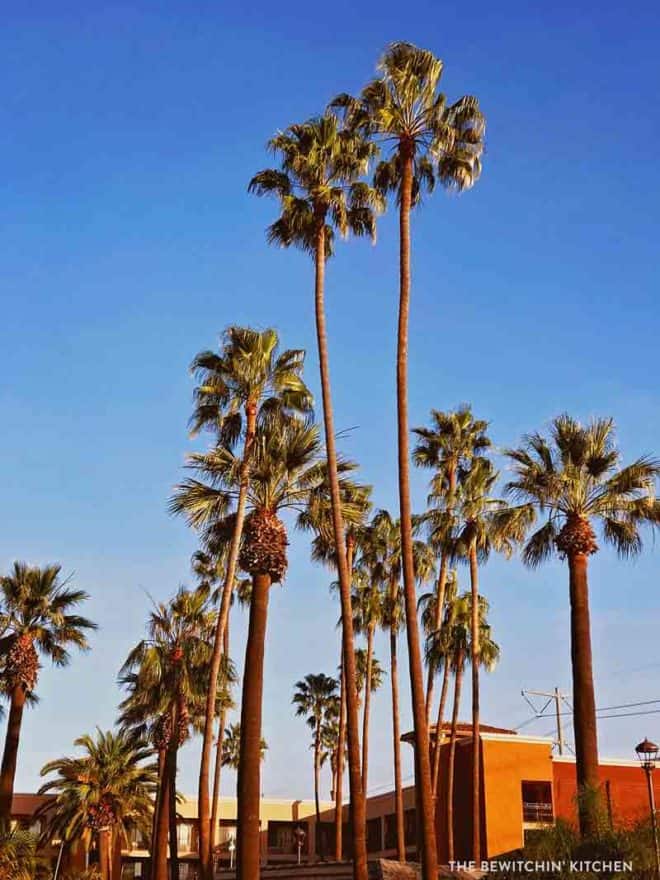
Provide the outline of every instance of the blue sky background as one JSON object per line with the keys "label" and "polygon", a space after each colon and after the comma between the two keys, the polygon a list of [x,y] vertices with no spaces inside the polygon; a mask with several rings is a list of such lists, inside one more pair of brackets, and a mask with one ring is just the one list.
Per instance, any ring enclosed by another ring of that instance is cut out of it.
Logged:
{"label": "blue sky background", "polygon": [[[388,41],[405,38],[432,49],[445,60],[444,90],[453,99],[468,91],[479,96],[489,124],[483,179],[461,198],[436,193],[414,217],[414,282],[411,330],[411,422],[423,424],[431,407],[447,409],[466,399],[491,424],[494,441],[504,447],[564,409],[579,417],[614,415],[625,457],[660,450],[658,373],[657,240],[660,179],[656,153],[660,130],[655,90],[660,74],[658,4],[640,3],[629,17],[619,5],[589,2],[470,4],[337,2],[330,8],[295,2],[275,6],[257,0],[249,5],[213,3],[39,3],[4,9],[0,48],[2,70],[0,240],[0,405],[1,569],[20,557],[36,563],[58,560],[92,596],[86,612],[101,625],[90,652],[64,671],[43,670],[39,691],[43,703],[26,718],[16,788],[33,789],[43,762],[67,752],[79,733],[112,724],[118,699],[116,673],[129,648],[141,637],[150,595],[163,600],[188,578],[194,537],[166,512],[166,502],[190,445],[186,428],[193,390],[187,364],[230,322],[277,327],[284,345],[309,349],[307,380],[318,390],[312,307],[312,266],[304,255],[267,248],[263,233],[276,208],[245,193],[250,175],[270,162],[263,144],[276,129],[315,113],[338,91],[359,89]],[[395,217],[381,221],[377,249],[364,242],[343,243],[328,270],[328,304],[337,428],[352,429],[342,449],[360,462],[377,506],[396,508],[394,374],[397,252]],[[334,671],[338,656],[337,606],[328,593],[329,574],[310,564],[308,539],[295,535],[287,583],[272,591],[264,722],[269,749],[262,786],[268,795],[309,796],[312,780],[307,728],[290,711],[292,685],[307,672]],[[557,562],[531,573],[518,562],[492,561],[482,573],[503,662],[483,686],[483,721],[513,726],[531,715],[520,696],[521,687],[570,689],[566,570]],[[650,549],[637,563],[621,563],[606,549],[593,560],[591,581],[598,705],[660,699],[658,553]],[[660,715],[602,721],[601,752],[628,757],[639,738],[660,736]],[[370,790],[391,780],[388,690],[375,698]],[[180,788],[195,791],[197,742],[183,750]],[[237,613],[232,624],[233,655],[241,662],[246,621]],[[425,475],[415,475],[416,504],[423,504]],[[551,731],[551,719],[525,728],[539,735]]]}

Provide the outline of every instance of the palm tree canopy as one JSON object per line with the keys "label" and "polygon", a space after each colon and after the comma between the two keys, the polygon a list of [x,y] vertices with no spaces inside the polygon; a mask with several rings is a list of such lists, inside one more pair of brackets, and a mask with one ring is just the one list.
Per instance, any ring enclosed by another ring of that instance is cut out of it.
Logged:
{"label": "palm tree canopy", "polygon": [[537,433],[526,436],[519,448],[505,450],[513,465],[514,477],[506,486],[507,493],[519,504],[502,517],[514,522],[519,530],[527,532],[540,515],[546,520],[528,539],[523,549],[523,559],[528,565],[535,566],[550,556],[555,549],[562,555],[570,551],[594,553],[597,547],[592,523],[599,523],[604,540],[613,546],[621,556],[635,555],[642,549],[641,526],[646,524],[654,528],[660,524],[660,504],[655,496],[656,481],[660,475],[660,460],[642,456],[627,466],[621,466],[621,455],[615,444],[613,419],[595,419],[586,425],[565,414],[553,419],[547,436]]}
{"label": "palm tree canopy", "polygon": [[[238,722],[228,726],[224,732],[222,747],[222,766],[231,768],[237,770],[239,765],[240,757],[240,723]],[[262,737],[260,746],[261,752],[261,761],[265,760],[265,755],[268,748],[266,741]]]}
{"label": "palm tree canopy", "polygon": [[131,828],[137,828],[148,835],[157,782],[157,766],[151,759],[154,752],[143,739],[126,730],[104,732],[97,728],[95,737],[87,734],[77,739],[73,745],[83,750],[82,756],[61,758],[47,763],[41,770],[41,776],[57,775],[42,785],[38,794],[55,794],[55,801],[44,806],[44,815],[48,818],[49,834],[60,836],[64,841],[88,840],[91,830],[99,830],[101,821],[117,829],[125,842]]}
{"label": "palm tree canopy", "polygon": [[437,181],[449,189],[462,190],[471,187],[480,175],[485,129],[485,120],[475,96],[465,96],[448,105],[445,95],[438,91],[444,64],[430,51],[419,48],[408,42],[400,41],[390,44],[378,64],[379,76],[366,85],[357,99],[343,93],[333,100],[331,107],[343,110],[348,125],[392,148],[391,154],[377,166],[374,178],[375,188],[384,193],[399,191],[404,153],[413,158],[413,204],[419,201],[423,188],[432,191]]}
{"label": "palm tree canopy", "polygon": [[223,333],[219,352],[203,351],[197,354],[191,365],[191,370],[198,382],[194,392],[194,411],[189,421],[193,435],[204,429],[213,431],[221,444],[233,447],[243,428],[244,409],[248,405],[256,406],[258,420],[263,423],[275,412],[296,413],[312,411],[313,398],[302,378],[305,355],[303,350],[291,349],[279,353],[279,337],[274,329],[259,331],[248,327],[230,326]]}
{"label": "palm tree canopy", "polygon": [[336,115],[327,111],[323,116],[312,118],[301,124],[292,125],[272,138],[267,146],[280,158],[280,168],[260,171],[251,179],[248,190],[258,195],[273,195],[280,201],[281,215],[268,229],[268,241],[284,247],[295,246],[313,255],[316,250],[316,237],[320,230],[324,231],[326,258],[332,255],[335,230],[344,238],[349,234],[368,235],[375,241],[375,213],[382,210],[383,202],[378,192],[359,180],[368,170],[370,160],[376,153],[376,146],[358,131],[342,127]]}
{"label": "palm tree canopy", "polygon": [[[460,662],[471,662],[471,631],[472,597],[469,591],[455,598],[448,607],[442,628],[428,636],[426,647],[427,660],[438,665],[448,661],[453,669],[460,656]],[[487,619],[490,605],[484,596],[479,595],[479,666],[490,672],[495,668],[500,657],[500,646],[493,640],[491,627]]]}
{"label": "palm tree canopy", "polygon": [[[359,696],[364,690],[367,674],[367,651],[363,648],[359,648],[355,650],[356,670],[356,679],[355,686]],[[373,656],[372,659],[370,692],[375,692],[382,686],[386,673],[377,657]]]}
{"label": "palm tree canopy", "polygon": [[334,678],[319,672],[319,674],[307,674],[305,678],[296,682],[292,702],[296,709],[296,716],[306,717],[306,722],[315,735],[319,735],[329,712],[333,713],[337,706],[338,681]]}
{"label": "palm tree canopy", "polygon": [[5,671],[10,660],[12,647],[22,638],[29,640],[41,655],[57,666],[66,666],[70,660],[69,647],[74,646],[84,651],[89,648],[87,633],[98,628],[96,624],[72,611],[90,597],[85,591],[71,588],[69,584],[70,579],[61,579],[61,565],[49,565],[42,567],[30,566],[24,562],[14,562],[11,573],[0,578],[0,670]]}

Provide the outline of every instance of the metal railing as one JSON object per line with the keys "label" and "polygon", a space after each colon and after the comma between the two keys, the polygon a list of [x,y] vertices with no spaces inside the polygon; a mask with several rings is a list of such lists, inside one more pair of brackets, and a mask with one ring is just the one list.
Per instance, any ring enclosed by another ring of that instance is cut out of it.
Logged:
{"label": "metal railing", "polygon": [[552,823],[554,817],[552,803],[530,802],[523,802],[523,821],[531,823]]}

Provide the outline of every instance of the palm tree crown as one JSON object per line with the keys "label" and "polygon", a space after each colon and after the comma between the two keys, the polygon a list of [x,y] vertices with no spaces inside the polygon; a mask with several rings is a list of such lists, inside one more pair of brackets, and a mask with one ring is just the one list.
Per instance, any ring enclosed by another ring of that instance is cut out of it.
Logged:
{"label": "palm tree crown", "polygon": [[523,558],[528,565],[536,566],[556,550],[564,556],[572,551],[593,554],[598,548],[592,522],[600,523],[603,537],[622,556],[636,555],[642,548],[640,526],[646,524],[656,527],[660,522],[660,503],[655,497],[655,484],[660,472],[660,461],[647,457],[639,458],[629,465],[621,467],[621,455],[614,442],[613,419],[595,419],[585,427],[567,414],[554,419],[547,438],[537,432],[526,437],[520,448],[505,451],[513,464],[515,478],[507,484],[506,491],[521,504],[509,513],[527,528],[533,524],[538,514],[547,515],[544,524],[531,535],[524,547]]}

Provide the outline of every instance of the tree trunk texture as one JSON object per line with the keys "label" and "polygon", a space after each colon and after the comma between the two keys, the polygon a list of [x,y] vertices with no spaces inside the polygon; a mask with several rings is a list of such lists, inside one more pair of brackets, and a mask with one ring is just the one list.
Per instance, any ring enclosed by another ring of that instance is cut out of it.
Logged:
{"label": "tree trunk texture", "polygon": [[480,695],[479,688],[480,654],[479,575],[476,543],[473,539],[470,545],[469,552],[469,559],[471,590],[471,668],[472,690],[472,817],[473,823],[472,856],[473,860],[478,863],[481,859],[480,820]]}
{"label": "tree trunk texture", "polygon": [[343,656],[340,662],[340,708],[336,766],[335,803],[335,860],[340,862],[343,858],[343,770],[345,747],[346,710],[346,679],[343,666]]}
{"label": "tree trunk texture", "polygon": [[101,876],[101,880],[112,880],[111,859],[112,848],[111,843],[111,833],[109,828],[103,828],[99,830],[98,840],[99,850],[99,865]]}
{"label": "tree trunk texture", "polygon": [[178,740],[179,712],[175,711],[175,722],[173,726],[174,733],[168,751],[167,759],[170,765],[169,774],[169,787],[168,791],[169,807],[168,815],[169,825],[170,880],[179,880],[178,838],[177,819],[177,808],[176,787]]}
{"label": "tree trunk texture", "polygon": [[568,556],[571,617],[571,646],[574,720],[574,735],[576,751],[576,767],[578,794],[579,831],[583,837],[590,837],[596,834],[599,826],[600,804],[600,786],[598,768],[598,750],[595,693],[593,676],[588,589],[588,556],[584,554],[572,554]]}
{"label": "tree trunk texture", "polygon": [[447,657],[444,665],[443,676],[440,699],[436,724],[436,734],[435,747],[433,753],[432,788],[434,798],[437,798],[438,792],[440,761],[442,749],[444,714],[448,692],[450,673],[450,664]]}
{"label": "tree trunk texture", "polygon": [[394,623],[390,630],[390,671],[392,700],[394,775],[395,795],[395,811],[397,851],[397,859],[401,862],[406,862],[405,833],[403,795],[401,757],[399,692],[397,631]]}
{"label": "tree trunk texture", "polygon": [[170,800],[169,796],[170,786],[171,763],[167,759],[166,752],[162,765],[159,780],[158,793],[156,803],[156,814],[154,818],[155,835],[152,841],[151,856],[151,880],[168,880],[168,843]]}
{"label": "tree trunk texture", "polygon": [[371,682],[373,666],[373,657],[374,627],[369,624],[367,635],[367,651],[366,672],[365,695],[363,714],[362,769],[362,783],[366,798],[368,796],[368,762],[369,740],[369,728],[371,693]]}
{"label": "tree trunk texture", "polygon": [[355,664],[351,593],[351,577],[347,563],[338,474],[334,421],[331,393],[324,298],[325,262],[325,217],[321,216],[316,238],[315,269],[315,311],[324,418],[325,437],[335,545],[340,588],[344,668],[348,685],[346,689],[348,753],[353,861],[353,880],[367,880],[366,819],[366,801],[361,778],[357,694],[353,685],[355,681]]}
{"label": "tree trunk texture", "polygon": [[317,724],[314,747],[314,789],[316,822],[315,832],[316,842],[316,848],[321,861],[325,861],[325,849],[321,829],[320,792],[320,737],[321,733],[319,724]]}
{"label": "tree trunk texture", "polygon": [[[227,709],[223,706],[220,710],[218,736],[216,747],[211,815],[210,830],[209,834],[211,845],[211,861],[213,865],[213,852],[217,842],[219,826],[219,820],[221,788],[222,751],[227,713]],[[223,655],[229,658],[229,622],[228,620],[223,639]]]}
{"label": "tree trunk texture", "polygon": [[397,405],[398,427],[398,463],[403,581],[414,728],[417,814],[420,833],[422,873],[423,880],[437,880],[437,856],[435,830],[434,802],[432,794],[428,731],[422,661],[416,603],[416,590],[413,555],[412,516],[410,490],[410,465],[408,411],[408,334],[411,278],[410,269],[410,217],[412,198],[413,168],[413,149],[411,144],[401,144],[402,171],[400,209],[400,292],[397,343]]}
{"label": "tree trunk texture", "polygon": [[27,695],[23,685],[17,684],[12,691],[0,776],[0,828],[10,828],[11,811],[23,713]]}
{"label": "tree trunk texture", "polygon": [[454,848],[454,776],[457,730],[459,715],[461,694],[464,670],[464,657],[462,651],[458,651],[455,663],[454,703],[453,707],[449,749],[447,784],[447,807],[446,811],[447,821],[447,833],[448,861],[453,861],[455,857]]}
{"label": "tree trunk texture", "polygon": [[260,778],[262,726],[263,677],[269,591],[271,579],[267,573],[253,574],[248,633],[245,656],[241,712],[240,751],[237,784],[237,880],[260,880]]}
{"label": "tree trunk texture", "polygon": [[245,517],[250,468],[250,455],[256,429],[257,406],[255,402],[251,402],[246,405],[246,428],[235,522],[227,563],[220,608],[215,633],[209,673],[209,687],[206,699],[205,719],[199,777],[198,805],[199,827],[199,859],[201,880],[213,880],[213,863],[211,853],[211,837],[210,830],[211,812],[209,786],[212,757],[217,685],[221,662],[224,633],[227,626]]}

